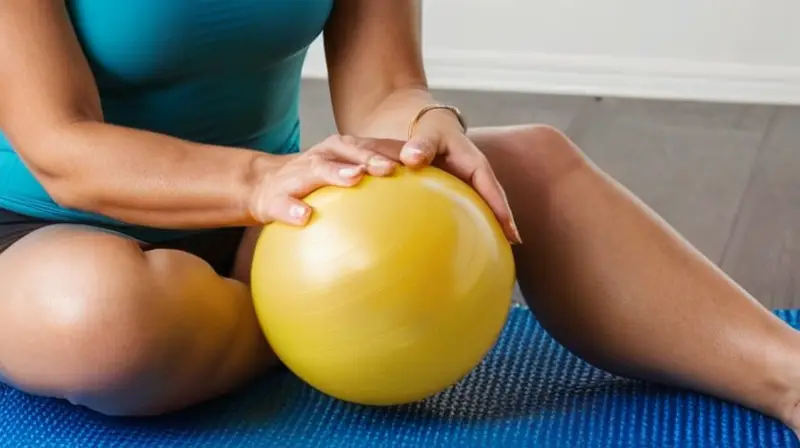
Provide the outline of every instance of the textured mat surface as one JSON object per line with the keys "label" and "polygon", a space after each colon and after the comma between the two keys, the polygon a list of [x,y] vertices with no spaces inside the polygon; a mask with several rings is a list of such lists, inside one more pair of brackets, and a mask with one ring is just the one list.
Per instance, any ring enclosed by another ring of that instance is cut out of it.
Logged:
{"label": "textured mat surface", "polygon": [[[800,445],[785,426],[759,414],[709,397],[618,378],[591,367],[569,354],[545,334],[525,308],[514,308],[501,340],[483,364],[457,386],[423,403],[388,409],[363,408],[332,400],[303,385],[294,377],[282,371],[236,395],[165,418],[134,420],[105,418],[58,401],[31,397],[0,385],[0,445],[31,448],[70,447],[432,447],[659,447],[795,447]],[[779,312],[779,316],[797,327],[800,323],[800,311]]]}

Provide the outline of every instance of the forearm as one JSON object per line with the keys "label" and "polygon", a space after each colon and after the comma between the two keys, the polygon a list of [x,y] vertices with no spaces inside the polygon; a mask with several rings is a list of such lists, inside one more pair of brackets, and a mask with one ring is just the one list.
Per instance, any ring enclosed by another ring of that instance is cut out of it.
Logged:
{"label": "forearm", "polygon": [[[31,164],[34,172],[54,199],[63,206],[99,214],[131,224],[165,228],[197,228],[254,225],[249,204],[258,180],[278,162],[276,157],[248,150],[197,144],[159,134],[119,127],[98,122],[83,122],[69,125],[40,139],[37,153],[46,154],[40,162]],[[55,147],[59,156],[53,156]],[[41,145],[49,146],[46,152]]]}
{"label": "forearm", "polygon": [[385,138],[406,139],[406,127],[420,109],[433,101],[427,87],[420,45],[419,1],[337,0],[325,31],[325,45],[331,95],[336,123],[340,133]]}
{"label": "forearm", "polygon": [[409,125],[422,108],[436,102],[428,90],[423,87],[398,87],[382,96],[377,102],[375,106],[357,120],[353,120],[354,126],[350,129],[339,130],[343,133],[349,133],[365,137],[406,140]]}

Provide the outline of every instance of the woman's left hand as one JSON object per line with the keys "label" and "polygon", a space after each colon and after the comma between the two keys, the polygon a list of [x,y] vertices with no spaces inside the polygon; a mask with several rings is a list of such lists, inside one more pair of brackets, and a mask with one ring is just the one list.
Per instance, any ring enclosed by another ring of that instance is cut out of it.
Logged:
{"label": "woman's left hand", "polygon": [[497,218],[510,242],[520,244],[521,240],[504,191],[497,179],[486,157],[465,134],[463,128],[453,112],[441,109],[428,111],[417,122],[408,141],[401,150],[400,159],[404,165],[411,167],[420,167],[431,164],[441,168],[469,184],[482,196]]}

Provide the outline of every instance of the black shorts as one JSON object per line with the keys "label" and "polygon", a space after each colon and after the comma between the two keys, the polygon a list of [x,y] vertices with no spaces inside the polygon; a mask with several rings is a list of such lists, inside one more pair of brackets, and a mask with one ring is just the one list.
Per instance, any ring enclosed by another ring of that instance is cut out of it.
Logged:
{"label": "black shorts", "polygon": [[[203,259],[211,265],[219,275],[229,276],[236,258],[236,254],[244,232],[244,228],[225,228],[212,230],[174,239],[156,244],[143,244],[143,248],[150,249],[160,248],[181,250],[195,255]],[[69,224],[65,222],[54,222],[26,216],[2,209],[0,209],[0,253],[17,241],[27,235],[41,228],[56,224]]]}

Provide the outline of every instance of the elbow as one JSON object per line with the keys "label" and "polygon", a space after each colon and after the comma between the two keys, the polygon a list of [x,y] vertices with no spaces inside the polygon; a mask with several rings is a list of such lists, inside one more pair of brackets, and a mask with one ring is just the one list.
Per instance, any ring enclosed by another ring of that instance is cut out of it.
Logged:
{"label": "elbow", "polygon": [[78,210],[88,212],[96,212],[96,205],[98,201],[94,200],[95,195],[91,194],[91,189],[85,185],[85,181],[81,179],[81,176],[70,174],[44,174],[40,171],[34,172],[35,176],[52,200],[61,207],[74,210]]}
{"label": "elbow", "polygon": [[91,168],[86,166],[88,158],[76,153],[75,146],[70,144],[69,138],[60,133],[51,133],[25,145],[20,145],[18,153],[35,178],[54,202],[59,206],[70,209],[93,212],[95,207],[97,193],[91,183]]}
{"label": "elbow", "polygon": [[55,185],[45,186],[46,190],[55,203],[61,207],[68,209],[77,210],[88,212],[97,212],[96,201],[92,200],[91,196],[84,194],[85,190],[72,185],[67,184],[63,182],[59,182]]}

